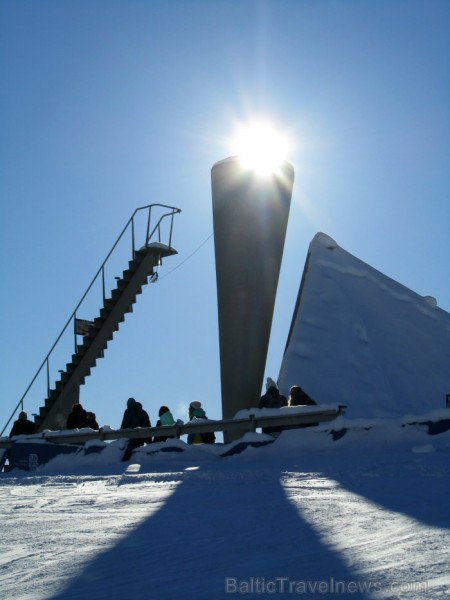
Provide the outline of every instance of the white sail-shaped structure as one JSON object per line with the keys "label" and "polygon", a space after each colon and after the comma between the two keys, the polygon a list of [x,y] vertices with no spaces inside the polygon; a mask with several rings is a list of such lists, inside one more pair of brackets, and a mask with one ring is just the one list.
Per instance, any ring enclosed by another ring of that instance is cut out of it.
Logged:
{"label": "white sail-shaped structure", "polygon": [[319,232],[311,242],[278,380],[282,393],[287,394],[291,385],[298,384],[319,403],[339,402],[348,405],[348,417],[387,417],[421,413],[445,407],[446,395],[450,393],[450,314],[438,307],[434,298],[421,296],[383,274],[341,248],[327,235]]}

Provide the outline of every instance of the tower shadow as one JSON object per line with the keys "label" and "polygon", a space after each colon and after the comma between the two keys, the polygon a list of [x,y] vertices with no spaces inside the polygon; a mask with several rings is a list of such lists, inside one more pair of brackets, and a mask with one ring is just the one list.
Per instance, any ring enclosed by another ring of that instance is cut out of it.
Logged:
{"label": "tower shadow", "polygon": [[[276,469],[244,470],[230,462],[184,471],[181,482],[160,510],[144,520],[113,546],[94,556],[64,588],[52,596],[52,600],[110,600],[114,598],[140,598],[213,600],[244,596],[261,598],[279,595],[330,598],[335,594],[326,592],[327,587],[339,581],[360,583],[360,577],[347,566],[341,556],[322,541],[317,533],[290,503],[280,481],[280,471]],[[352,593],[352,598],[371,598],[365,593]]]}

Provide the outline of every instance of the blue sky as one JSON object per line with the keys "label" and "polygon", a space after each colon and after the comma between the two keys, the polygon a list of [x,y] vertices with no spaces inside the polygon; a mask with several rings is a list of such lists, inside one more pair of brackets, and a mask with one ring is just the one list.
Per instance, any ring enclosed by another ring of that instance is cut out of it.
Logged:
{"label": "blue sky", "polygon": [[[173,243],[180,255],[166,260],[158,282],[147,287],[80,394],[83,405],[95,411],[101,424],[119,425],[127,397],[134,396],[146,406],[154,423],[159,405],[168,404],[176,417],[184,418],[190,400],[201,400],[212,419],[221,416],[213,238],[186,260],[212,233],[210,166],[231,154],[227,142],[237,124],[257,115],[268,116],[297,140],[289,159],[295,168],[296,177],[266,373],[277,378],[309,242],[318,230],[328,234],[350,253],[420,294],[436,296],[440,308],[450,311],[450,199],[450,5],[446,0],[372,1],[357,0],[275,1],[42,1],[0,0],[0,165],[1,235],[2,421],[6,421],[134,208],[158,201],[183,209],[176,220]],[[24,405],[32,414],[46,397],[44,381]],[[53,360],[52,370],[63,369],[71,354]]]}

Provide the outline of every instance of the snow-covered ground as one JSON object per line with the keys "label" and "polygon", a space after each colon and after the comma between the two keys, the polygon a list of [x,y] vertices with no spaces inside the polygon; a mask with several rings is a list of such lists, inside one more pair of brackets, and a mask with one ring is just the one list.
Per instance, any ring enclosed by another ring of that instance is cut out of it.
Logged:
{"label": "snow-covered ground", "polygon": [[[325,431],[330,425],[286,431],[273,443],[224,458],[218,456],[221,445],[189,447],[182,442],[168,444],[184,451],[149,454],[151,445],[136,452],[129,464],[120,462],[122,440],[110,443],[106,452],[79,457],[67,454],[32,472],[11,471],[0,475],[1,545],[0,598],[7,600],[199,599],[280,597],[325,598],[443,598],[450,594],[450,432],[429,436],[423,426],[402,426],[402,420],[350,421],[340,417],[334,428],[352,426],[345,436],[335,442]],[[247,441],[265,440],[266,436],[247,433]]]}

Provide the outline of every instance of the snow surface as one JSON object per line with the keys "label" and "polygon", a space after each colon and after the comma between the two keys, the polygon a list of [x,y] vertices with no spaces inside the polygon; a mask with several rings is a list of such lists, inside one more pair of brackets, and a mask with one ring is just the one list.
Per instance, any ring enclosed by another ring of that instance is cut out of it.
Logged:
{"label": "snow surface", "polygon": [[[0,598],[10,600],[205,599],[283,597],[322,598],[444,598],[450,591],[450,513],[448,500],[450,489],[450,432],[429,436],[423,425],[405,426],[402,419],[353,421],[341,416],[332,426],[349,428],[346,436],[335,442],[326,432],[330,425],[286,431],[274,442],[224,459],[217,456],[223,445],[189,447],[180,440],[150,445],[136,451],[130,463],[120,462],[124,439],[106,445],[103,454],[63,455],[32,472],[13,471],[0,474],[0,505],[2,529],[0,561]],[[246,442],[267,441],[268,436],[255,433],[245,435]],[[178,451],[154,453],[162,448],[175,447]]]}
{"label": "snow surface", "polygon": [[389,417],[421,412],[444,407],[446,394],[450,393],[450,314],[438,307],[434,298],[422,297],[376,270],[339,247],[335,241],[324,233],[318,233],[311,243],[290,335],[281,367],[278,381],[282,394],[287,394],[290,386],[300,384],[309,395],[321,403],[341,403],[347,405],[348,417]]}

